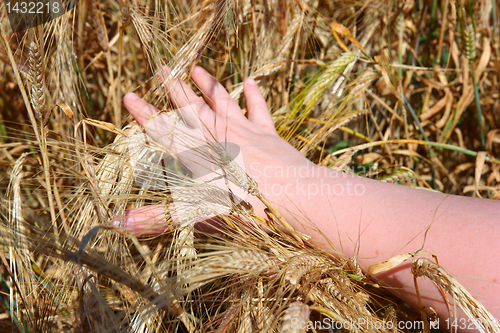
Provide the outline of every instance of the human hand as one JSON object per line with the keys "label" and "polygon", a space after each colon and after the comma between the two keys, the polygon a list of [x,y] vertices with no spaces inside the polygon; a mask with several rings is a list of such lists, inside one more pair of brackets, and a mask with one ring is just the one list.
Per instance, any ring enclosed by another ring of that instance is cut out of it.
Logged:
{"label": "human hand", "polygon": [[[348,257],[357,256],[360,267],[365,271],[373,265],[389,259],[400,253],[413,252],[424,244],[426,250],[436,255],[449,270],[462,277],[473,276],[474,280],[470,290],[487,308],[494,308],[497,304],[499,267],[495,256],[484,256],[484,244],[490,244],[489,252],[497,253],[499,232],[498,223],[498,202],[429,192],[372,180],[315,166],[277,134],[266,104],[255,83],[247,79],[244,83],[244,91],[247,102],[248,120],[222,86],[201,68],[196,68],[191,76],[206,97],[206,103],[182,82],[165,83],[170,98],[179,109],[193,103],[197,111],[197,116],[205,126],[201,130],[204,137],[235,143],[240,147],[246,172],[256,180],[262,193],[274,204],[285,206],[284,212],[291,211],[287,217],[295,228],[292,219],[303,213],[313,224],[306,231],[313,241],[329,240],[319,245],[322,250],[340,253]],[[126,94],[124,102],[126,107],[153,139],[165,145],[177,144],[176,137],[154,132],[155,127],[168,130],[172,122],[165,116],[148,119],[159,111],[133,94]],[[140,207],[126,213],[123,225],[133,234],[151,234],[160,233],[166,228],[164,207]],[[380,274],[378,278],[392,287],[404,301],[418,308],[415,295],[414,275],[400,267]],[[442,320],[447,320],[448,304],[434,288],[423,286],[421,298],[430,301],[424,306],[433,308],[439,313],[445,314]],[[257,214],[262,216],[264,205],[256,198],[248,195],[247,200],[251,203]],[[476,265],[469,265],[478,258],[484,258]],[[481,242],[469,242],[472,236]]]}
{"label": "human hand", "polygon": [[[202,68],[196,67],[192,74],[192,79],[204,94],[205,101],[199,97],[182,81],[171,79],[166,70],[158,75],[164,79],[164,85],[172,102],[179,109],[189,128],[177,123],[165,114],[159,114],[159,110],[132,93],[125,94],[124,105],[138,123],[144,126],[147,133],[151,138],[161,144],[172,148],[193,173],[193,177],[206,181],[210,176],[202,160],[192,149],[204,142],[204,140],[221,142],[223,147],[225,142],[235,144],[240,150],[240,154],[232,157],[257,183],[263,194],[273,202],[278,202],[283,194],[283,190],[293,182],[285,172],[291,168],[311,170],[316,167],[277,134],[265,101],[255,81],[247,78],[244,83],[244,92],[247,103],[248,118],[244,116],[240,107],[230,96],[222,85],[213,78]],[[166,225],[158,222],[165,219],[162,206],[158,206],[138,208],[134,211],[128,211],[121,224],[135,234],[153,234],[162,232]],[[231,190],[250,202],[258,213],[263,212],[264,204],[251,196],[244,197],[245,193],[235,191],[235,187],[231,185]],[[223,186],[220,179],[217,186]]]}

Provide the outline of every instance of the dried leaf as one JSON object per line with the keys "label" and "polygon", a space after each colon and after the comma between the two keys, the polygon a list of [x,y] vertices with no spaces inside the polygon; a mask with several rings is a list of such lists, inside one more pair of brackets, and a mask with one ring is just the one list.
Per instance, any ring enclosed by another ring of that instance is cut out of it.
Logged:
{"label": "dried leaf", "polygon": [[334,21],[330,24],[330,28],[334,36],[339,44],[346,52],[350,52],[346,45],[343,42],[339,37],[338,34],[340,34],[347,38],[350,42],[357,46],[366,56],[367,54],[363,47],[359,42],[351,33],[348,28],[347,28],[343,25],[335,21]]}
{"label": "dried leaf", "polygon": [[431,253],[424,251],[416,251],[418,252],[413,252],[399,255],[382,262],[373,265],[368,268],[367,275],[372,275],[380,273],[391,269],[416,256],[426,254],[430,255]]}
{"label": "dried leaf", "polygon": [[476,158],[475,180],[475,192],[478,197],[482,197],[481,196],[478,190],[479,182],[480,181],[482,172],[486,157],[486,152],[482,151],[483,152],[478,152],[478,154]]}
{"label": "dried leaf", "polygon": [[73,126],[74,124],[74,114],[70,107],[66,104],[64,103],[58,103],[52,107],[46,116],[43,122],[44,126],[46,126],[55,107],[60,107],[63,111]]}

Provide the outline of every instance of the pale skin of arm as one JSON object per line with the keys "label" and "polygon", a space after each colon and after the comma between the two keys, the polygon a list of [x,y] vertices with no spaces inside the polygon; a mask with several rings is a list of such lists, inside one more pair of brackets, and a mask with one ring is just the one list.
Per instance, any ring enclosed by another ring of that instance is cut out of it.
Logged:
{"label": "pale skin of arm", "polygon": [[[500,267],[498,257],[500,250],[500,202],[491,200],[448,195],[391,184],[338,172],[313,164],[277,134],[271,115],[257,85],[249,78],[244,83],[244,90],[247,106],[247,118],[221,84],[214,79],[202,68],[196,67],[192,74],[193,80],[206,97],[204,102],[184,83],[169,84],[169,96],[179,108],[191,104],[195,104],[200,119],[209,129],[202,129],[208,137],[212,134],[221,141],[233,142],[239,145],[244,158],[245,171],[256,180],[265,196],[273,203],[295,229],[308,235],[326,251],[341,253],[348,257],[357,256],[360,267],[366,272],[370,266],[398,255],[423,249],[436,255],[440,264],[450,273],[491,312],[494,317],[500,320]],[[394,289],[394,293],[409,304],[419,308],[409,262],[375,276]],[[442,297],[437,288],[425,278],[418,278],[419,285],[424,306],[433,308],[439,314],[442,326],[448,315],[448,310]],[[125,96],[124,105],[139,124],[145,124],[158,110],[134,94],[130,93]],[[252,204],[257,214],[265,217],[263,203],[250,195],[245,199]],[[141,219],[140,214],[135,216],[135,222]],[[148,121],[162,121],[156,117]],[[424,233],[429,228],[424,240]]]}

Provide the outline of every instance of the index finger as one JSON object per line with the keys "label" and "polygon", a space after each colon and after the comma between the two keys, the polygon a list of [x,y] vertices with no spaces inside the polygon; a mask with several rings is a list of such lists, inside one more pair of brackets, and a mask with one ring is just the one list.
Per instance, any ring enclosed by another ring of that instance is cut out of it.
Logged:
{"label": "index finger", "polygon": [[[213,112],[203,99],[196,95],[196,94],[186,83],[172,75],[170,67],[164,66],[159,70],[157,74],[170,99],[174,102],[175,107],[179,109],[185,120],[192,128],[200,128],[200,120],[206,124],[212,123],[215,115]],[[198,119],[194,119],[192,114],[186,113],[186,111],[193,107],[197,112]]]}
{"label": "index finger", "polygon": [[[126,93],[124,100],[124,105],[141,126],[143,125],[148,135],[155,141],[171,149],[178,156],[182,163],[196,175],[205,174],[211,172],[212,168],[206,147],[206,139],[200,126],[193,129],[187,127],[176,121],[142,99],[134,93]],[[199,121],[194,114],[191,116],[192,121]],[[196,111],[184,110],[185,113],[190,114]],[[205,149],[207,151],[204,155]]]}

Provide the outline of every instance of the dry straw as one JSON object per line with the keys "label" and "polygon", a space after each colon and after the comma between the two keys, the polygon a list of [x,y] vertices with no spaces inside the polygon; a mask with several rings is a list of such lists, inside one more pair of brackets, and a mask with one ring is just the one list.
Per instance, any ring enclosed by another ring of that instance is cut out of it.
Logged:
{"label": "dry straw", "polygon": [[[214,163],[226,179],[264,203],[266,216],[258,216],[250,205],[230,199],[226,191],[194,179],[171,150],[150,140],[120,106],[124,93],[134,90],[164,113],[173,115],[174,106],[157,71],[167,64],[172,68],[169,79],[181,79],[196,90],[189,78],[194,65],[203,65],[243,107],[242,82],[247,76],[256,79],[270,107],[278,132],[312,161],[338,171],[356,172],[369,168],[386,171],[385,176],[370,172],[363,175],[417,187],[433,187],[447,193],[465,193],[471,183],[481,196],[498,199],[500,191],[498,108],[498,22],[488,21],[488,17],[496,18],[497,10],[493,2],[448,1],[429,3],[374,0],[296,1],[231,0],[102,2],[81,2],[67,14],[26,32],[12,33],[2,10],[0,68],[5,78],[0,84],[0,191],[1,245],[0,296],[7,319],[13,321],[20,332],[44,331],[143,332],[302,332],[291,324],[296,317],[305,323],[327,318],[355,331],[374,332],[372,328],[348,326],[359,319],[375,323],[417,318],[419,314],[406,307],[362,274],[355,258],[337,258],[314,247],[306,236],[293,229],[283,216],[261,192],[256,183],[224,150],[223,143],[211,142],[209,151],[195,150],[200,159]],[[483,323],[483,331],[498,331],[490,314],[443,267],[419,258],[413,264],[413,275],[429,279],[443,288],[470,317]],[[146,205],[147,221],[160,235],[139,237],[115,225],[131,212]],[[407,254],[395,258],[388,265],[412,258]],[[218,224],[205,224],[205,217],[217,218]],[[200,138],[190,138],[181,144],[200,143]],[[416,118],[405,117],[410,105]],[[474,173],[477,155],[481,169]],[[469,116],[475,106],[478,117]]]}

